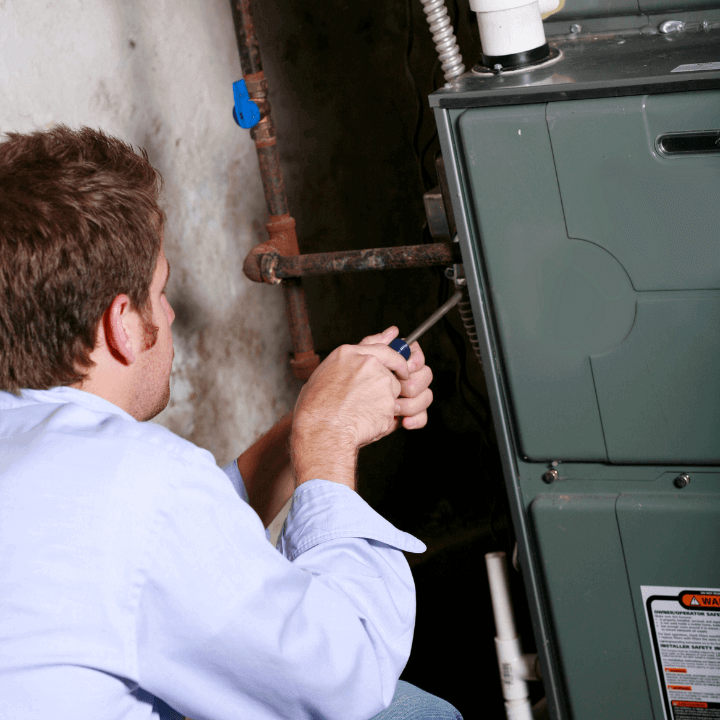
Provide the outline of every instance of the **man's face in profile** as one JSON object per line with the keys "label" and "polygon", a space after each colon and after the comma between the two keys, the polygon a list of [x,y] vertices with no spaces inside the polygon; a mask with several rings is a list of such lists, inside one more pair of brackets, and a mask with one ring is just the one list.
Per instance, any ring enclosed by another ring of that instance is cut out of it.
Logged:
{"label": "man's face in profile", "polygon": [[170,387],[169,382],[174,354],[171,326],[175,315],[167,299],[165,292],[170,270],[162,244],[150,288],[148,319],[157,330],[151,333],[156,336],[154,344],[150,336],[146,348],[142,350],[137,360],[139,364],[137,396],[139,406],[142,410],[139,420],[148,420],[156,416],[166,407],[170,397]]}

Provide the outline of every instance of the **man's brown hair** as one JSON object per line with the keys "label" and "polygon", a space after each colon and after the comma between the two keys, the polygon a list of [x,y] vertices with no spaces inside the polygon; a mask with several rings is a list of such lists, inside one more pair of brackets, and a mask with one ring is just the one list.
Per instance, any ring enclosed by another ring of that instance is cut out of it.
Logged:
{"label": "man's brown hair", "polygon": [[149,291],[160,250],[164,215],[158,204],[162,181],[158,172],[149,164],[145,150],[138,155],[130,145],[94,129],[59,126],[29,134],[9,133],[0,146],[0,390],[16,392],[23,388],[43,389],[80,382],[93,363],[90,358],[101,317],[117,295],[127,293],[133,308],[142,314],[151,346],[153,325],[148,321]]}

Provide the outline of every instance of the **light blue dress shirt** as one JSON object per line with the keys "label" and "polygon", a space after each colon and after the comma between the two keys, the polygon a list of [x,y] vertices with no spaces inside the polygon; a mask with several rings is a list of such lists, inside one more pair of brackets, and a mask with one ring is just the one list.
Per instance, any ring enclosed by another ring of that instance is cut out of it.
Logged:
{"label": "light blue dress shirt", "polygon": [[268,542],[260,519],[242,498],[247,496],[235,463],[221,471],[210,454],[157,425],[139,422],[103,398],[70,388],[45,391],[24,391],[20,397],[0,392],[0,720],[136,720],[158,717],[158,697],[193,720],[299,720],[303,718],[369,719],[388,705],[410,651],[415,619],[414,584],[402,551],[423,552],[424,545],[377,515],[354,491],[336,483],[316,479],[298,487],[276,551]]}

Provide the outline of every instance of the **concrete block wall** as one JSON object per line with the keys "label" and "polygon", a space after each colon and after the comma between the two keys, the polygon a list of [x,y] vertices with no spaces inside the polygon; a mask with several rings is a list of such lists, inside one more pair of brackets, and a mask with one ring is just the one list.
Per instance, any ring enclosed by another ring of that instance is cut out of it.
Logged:
{"label": "concrete block wall", "polygon": [[228,0],[206,0],[202,2],[158,0],[25,0],[21,3],[0,0],[0,133],[48,127],[55,123],[99,127],[145,150],[164,177],[167,220],[164,243],[173,270],[168,295],[177,315],[174,327],[176,354],[171,380],[172,400],[156,421],[213,452],[221,464],[233,458],[293,406],[299,386],[288,370],[289,339],[281,294],[276,288],[254,285],[242,275],[242,261],[253,244],[262,240],[267,214],[253,140],[231,120],[232,84],[241,74]]}

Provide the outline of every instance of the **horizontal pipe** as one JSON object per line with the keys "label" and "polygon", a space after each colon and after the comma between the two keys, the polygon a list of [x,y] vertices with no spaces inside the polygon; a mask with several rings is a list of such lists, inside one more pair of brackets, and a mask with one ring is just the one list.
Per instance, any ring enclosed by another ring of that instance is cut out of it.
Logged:
{"label": "horizontal pipe", "polygon": [[426,267],[462,263],[458,243],[435,243],[421,245],[378,248],[372,249],[285,256],[272,252],[249,256],[245,264],[245,273],[252,281],[276,284],[287,278],[369,271]]}

